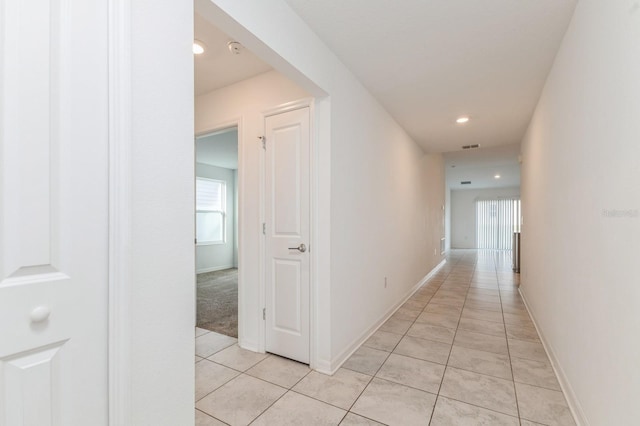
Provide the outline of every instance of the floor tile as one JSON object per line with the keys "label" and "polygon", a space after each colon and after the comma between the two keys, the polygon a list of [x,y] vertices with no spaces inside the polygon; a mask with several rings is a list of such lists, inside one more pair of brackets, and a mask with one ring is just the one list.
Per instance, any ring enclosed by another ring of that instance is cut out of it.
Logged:
{"label": "floor tile", "polygon": [[502,305],[503,312],[506,313],[521,315],[528,315],[528,313],[525,308],[523,304],[522,306],[516,304],[506,303],[503,302]]}
{"label": "floor tile", "polygon": [[409,299],[401,307],[416,310],[422,310],[427,303],[427,301],[424,301]]}
{"label": "floor tile", "polygon": [[343,364],[343,367],[352,370],[373,376],[388,357],[389,353],[368,347],[362,346]]}
{"label": "floor tile", "polygon": [[500,295],[498,290],[485,289],[477,288],[470,288],[468,292],[468,295],[486,295],[499,297],[499,295]]}
{"label": "floor tile", "polygon": [[307,365],[274,355],[271,355],[250,369],[245,372],[250,375],[286,388],[290,388],[311,371]]}
{"label": "floor tile", "polygon": [[385,322],[379,329],[380,331],[384,331],[398,334],[403,335],[408,329],[412,325],[413,321],[405,320],[400,320],[395,318],[391,318]]}
{"label": "floor tile", "polygon": [[243,374],[229,382],[204,398],[196,404],[196,408],[221,420],[231,425],[247,425],[257,417],[280,397],[285,394],[287,390],[283,388],[247,375]]}
{"label": "floor tile", "polygon": [[512,379],[511,366],[508,355],[503,355],[490,352],[480,351],[459,346],[454,345],[449,358],[448,365],[454,367],[478,373],[492,376],[510,380]]}
{"label": "floor tile", "polygon": [[477,350],[501,354],[508,355],[507,342],[506,338],[477,333],[464,330],[458,330],[456,334],[454,343],[455,345]]}
{"label": "floor tile", "polygon": [[458,328],[464,330],[500,337],[505,337],[505,328],[504,324],[497,322],[482,320],[471,318],[461,318]]}
{"label": "floor tile", "polygon": [[499,287],[498,287],[497,283],[493,283],[477,282],[473,281],[469,284],[471,288],[478,288],[491,289],[498,290]]}
{"label": "floor tile", "polygon": [[523,426],[546,426],[539,423],[537,423],[523,419],[520,420],[520,425]]}
{"label": "floor tile", "polygon": [[478,425],[497,426],[519,426],[520,424],[517,417],[514,417],[454,400],[439,396],[434,411],[430,426],[474,426]]}
{"label": "floor tile", "polygon": [[542,344],[541,343],[531,342],[513,339],[508,339],[509,349],[511,357],[521,358],[544,362],[549,362]]}
{"label": "floor tile", "polygon": [[557,391],[516,383],[516,389],[520,414],[521,418],[548,425],[576,425],[562,393]]}
{"label": "floor tile", "polygon": [[489,311],[465,307],[462,312],[462,318],[468,318],[477,319],[496,322],[503,323],[503,318],[501,312]]}
{"label": "floor tile", "polygon": [[352,412],[391,426],[397,425],[402,426],[425,425],[430,417],[437,397],[432,394],[388,381],[374,378],[352,408]]}
{"label": "floor tile", "polygon": [[201,357],[207,358],[217,352],[236,343],[238,339],[212,332],[210,332],[195,338],[195,354]]}
{"label": "floor tile", "polygon": [[423,338],[423,339],[432,340],[444,343],[451,344],[454,338],[455,332],[453,329],[444,328],[422,323],[416,323],[407,331],[407,335],[414,337]]}
{"label": "floor tile", "polygon": [[258,353],[243,349],[236,344],[220,351],[208,358],[210,360],[236,370],[241,371],[245,371],[264,359],[269,355],[266,354]]}
{"label": "floor tile", "polygon": [[195,410],[195,426],[223,426],[226,424],[198,410]]}
{"label": "floor tile", "polygon": [[362,345],[369,347],[380,350],[391,352],[402,338],[402,335],[387,332],[383,331],[377,331]]}
{"label": "floor tile", "polygon": [[537,342],[540,342],[536,329],[533,327],[520,326],[506,323],[506,333],[508,338],[522,340]]}
{"label": "floor tile", "polygon": [[449,296],[439,296],[435,295],[431,300],[431,302],[439,304],[448,305],[452,305],[458,307],[463,306],[464,302],[464,298],[453,297]]}
{"label": "floor tile", "polygon": [[418,323],[424,323],[436,326],[447,328],[454,329],[458,326],[459,315],[457,312],[447,313],[445,314],[443,313],[424,312],[415,320],[417,324]]}
{"label": "floor tile", "polygon": [[407,321],[414,321],[420,314],[423,310],[417,310],[406,308],[401,307],[392,315],[390,319],[400,320]]}
{"label": "floor tile", "polygon": [[463,310],[459,307],[448,305],[443,305],[431,302],[425,307],[424,312],[428,312],[444,314],[456,313],[458,316],[461,312]]}
{"label": "floor tile", "polygon": [[425,304],[430,300],[433,295],[432,293],[421,293],[415,292],[409,299],[409,300],[413,300],[421,302],[423,302],[423,305],[427,305]]}
{"label": "floor tile", "polygon": [[471,300],[467,300],[464,306],[469,308],[476,309],[491,311],[496,312],[502,312],[501,305],[500,303],[495,303],[476,301]]}
{"label": "floor tile", "polygon": [[238,375],[238,372],[229,368],[217,364],[205,359],[195,364],[195,397],[196,401],[202,398]]}
{"label": "floor tile", "polygon": [[196,363],[202,360],[203,359],[205,359],[196,355],[195,358],[195,363]]}
{"label": "floor tile", "polygon": [[345,415],[346,411],[330,405],[291,391],[290,391],[269,408],[252,423],[252,425],[259,426],[271,426],[276,425],[281,426],[292,425],[290,426],[309,425],[338,425]]}
{"label": "floor tile", "polygon": [[439,389],[443,374],[446,366],[426,361],[395,354],[391,354],[375,376],[377,377],[432,393],[437,394]]}
{"label": "floor tile", "polygon": [[202,328],[196,327],[195,328],[195,337],[198,337],[202,335],[210,332],[211,331]]}
{"label": "floor tile", "polygon": [[353,404],[369,382],[372,377],[367,375],[343,368],[341,368],[332,376],[327,375],[313,371],[301,380],[292,390],[338,407],[348,410]]}
{"label": "floor tile", "polygon": [[370,419],[357,415],[353,413],[349,412],[345,417],[340,424],[340,426],[384,426],[382,424]]}
{"label": "floor tile", "polygon": [[496,304],[500,304],[501,303],[500,296],[498,295],[492,295],[472,293],[467,295],[467,301],[470,302],[484,302]]}
{"label": "floor tile", "polygon": [[518,414],[513,382],[498,378],[449,367],[447,367],[441,389],[440,395],[485,408],[503,413],[508,415],[517,416]]}
{"label": "floor tile", "polygon": [[450,344],[443,343],[409,336],[404,336],[393,352],[395,353],[441,364],[446,364],[451,348]]}
{"label": "floor tile", "polygon": [[521,326],[534,327],[533,323],[527,313],[526,315],[522,314],[503,313],[504,321],[505,323],[510,324]]}
{"label": "floor tile", "polygon": [[515,381],[518,382],[559,391],[562,391],[552,367],[548,362],[537,361],[512,357],[511,362]]}

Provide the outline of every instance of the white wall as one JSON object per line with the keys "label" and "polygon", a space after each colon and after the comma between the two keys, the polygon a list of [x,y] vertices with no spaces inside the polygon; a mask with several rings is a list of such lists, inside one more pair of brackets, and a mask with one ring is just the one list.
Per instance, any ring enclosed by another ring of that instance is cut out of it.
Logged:
{"label": "white wall", "polygon": [[259,300],[260,288],[260,240],[262,235],[261,224],[260,189],[263,181],[260,174],[262,146],[258,137],[264,134],[264,126],[263,111],[285,103],[309,97],[309,94],[275,71],[271,71],[241,82],[197,97],[195,101],[195,129],[197,134],[210,131],[233,122],[238,122],[239,168],[237,186],[243,189],[239,198],[238,221],[239,234],[238,245],[242,247],[241,257],[238,262],[242,289],[239,294],[241,315],[239,323],[239,339],[242,346],[256,350],[259,346],[259,330],[263,325]]}
{"label": "white wall", "polygon": [[[114,311],[118,315],[127,315],[129,335],[109,349],[127,366],[117,365],[117,370],[129,373],[113,384],[125,393],[119,405],[127,414],[121,424],[170,426],[194,424],[194,337],[195,299],[194,224],[193,59],[191,48],[193,40],[193,6],[191,2],[163,2],[135,0],[122,6],[131,9],[131,21],[122,23],[132,31],[130,56],[131,69],[125,68],[124,73],[131,72],[131,87],[126,86],[128,79],[117,80],[115,90],[122,87],[127,95],[123,102],[131,106],[130,181],[124,183],[130,191],[126,238],[118,247],[128,249],[131,257],[119,266],[127,272],[127,298]],[[129,164],[114,164],[116,170],[127,169]],[[110,64],[115,68],[128,66],[126,62]]]}
{"label": "white wall", "polygon": [[201,273],[231,268],[237,264],[235,259],[237,255],[236,251],[237,245],[235,241],[236,235],[235,229],[236,207],[236,189],[235,170],[200,163],[196,163],[196,176],[223,181],[226,183],[226,203],[227,207],[226,224],[226,241],[221,244],[198,244],[196,247],[196,273]]}
{"label": "white wall", "polygon": [[[317,97],[315,123],[318,192],[314,201],[319,208],[316,227],[317,247],[315,251],[317,269],[315,321],[320,327],[311,346],[319,348],[318,367],[326,371],[335,369],[376,324],[440,261],[439,241],[443,233],[441,215],[444,202],[444,174],[441,156],[427,157],[351,73],[282,0],[243,2],[228,0],[198,0],[196,4],[205,8],[205,15],[213,19],[218,26]],[[435,198],[439,199],[436,206],[427,203]],[[388,277],[388,287],[384,289],[384,277]],[[436,230],[430,227],[436,222],[440,224]],[[354,306],[358,307],[358,315],[353,315]]]}
{"label": "white wall", "polygon": [[640,119],[640,8],[637,1],[616,0],[604,1],[580,0],[523,142],[522,195],[523,211],[521,289],[559,372],[570,400],[584,425],[636,425],[640,416],[640,284],[636,268],[640,252]]}
{"label": "white wall", "polygon": [[477,248],[476,233],[476,200],[481,199],[520,196],[520,188],[494,188],[486,189],[451,190],[451,248],[464,249]]}

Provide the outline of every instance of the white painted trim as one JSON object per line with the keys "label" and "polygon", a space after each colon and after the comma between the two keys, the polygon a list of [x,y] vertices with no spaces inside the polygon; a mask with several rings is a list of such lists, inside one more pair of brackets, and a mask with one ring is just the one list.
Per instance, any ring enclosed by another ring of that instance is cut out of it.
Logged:
{"label": "white painted trim", "polygon": [[131,172],[132,120],[131,5],[128,0],[109,0],[109,26],[108,33],[109,47],[108,51],[109,59],[108,81],[109,89],[109,253],[108,336],[109,426],[126,426],[132,424],[132,407],[133,393],[131,379],[131,282],[131,185],[132,179]]}
{"label": "white painted trim", "polygon": [[265,119],[268,117],[300,109],[310,107],[310,113],[314,102],[314,98],[309,97],[293,101],[284,103],[279,105],[275,107],[267,108],[261,112],[263,119]]}
{"label": "white painted trim", "polygon": [[234,268],[234,267],[231,263],[230,265],[226,265],[214,267],[200,269],[196,270],[196,274],[218,271],[228,269]]}
{"label": "white painted trim", "polygon": [[366,330],[358,337],[344,350],[337,356],[332,361],[329,369],[316,369],[320,372],[326,374],[333,375],[352,354],[369,338],[419,289],[445,265],[447,259],[444,259],[437,265],[414,286],[409,291],[400,301],[395,304],[382,315],[379,320],[374,323],[371,327]]}
{"label": "white painted trim", "polygon": [[550,344],[542,332],[530,308],[522,288],[520,286],[519,292],[524,302],[526,308],[537,332],[547,355],[550,361],[566,400],[577,426],[590,426],[579,401]]}

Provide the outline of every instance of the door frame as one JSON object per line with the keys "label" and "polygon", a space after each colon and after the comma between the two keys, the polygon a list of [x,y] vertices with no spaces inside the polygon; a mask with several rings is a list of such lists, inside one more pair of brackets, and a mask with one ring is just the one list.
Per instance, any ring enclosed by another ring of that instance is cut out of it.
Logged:
{"label": "door frame", "polygon": [[[309,336],[310,343],[309,352],[309,364],[311,369],[316,369],[317,365],[316,348],[316,299],[317,277],[314,272],[317,261],[317,251],[315,245],[315,220],[316,216],[315,211],[316,206],[315,199],[317,191],[315,175],[317,169],[316,164],[316,141],[314,128],[315,108],[315,98],[310,97],[288,102],[272,108],[265,109],[261,112],[262,134],[266,135],[266,119],[272,116],[304,108],[309,108],[309,163],[310,183],[308,188],[310,200],[309,224],[310,230],[308,246],[310,247],[309,252]],[[266,234],[260,238],[260,289],[259,300],[260,309],[266,309]],[[266,220],[265,206],[266,202],[266,189],[265,185],[266,169],[266,150],[262,150],[260,157],[260,175],[263,179],[260,188],[260,221],[265,224]],[[259,352],[266,352],[266,321],[263,320],[259,332]]]}
{"label": "door frame", "polygon": [[[142,20],[134,14],[131,2],[127,0],[109,0],[107,6],[109,15],[108,44],[109,70],[109,250],[108,333],[109,425],[130,425],[140,408],[133,407],[133,401],[138,400],[132,377],[134,372],[133,336],[146,334],[145,324],[132,321],[134,304],[132,300],[138,284],[131,278],[137,259],[133,250],[132,195],[135,191],[132,170],[143,160],[133,156],[132,149],[134,120],[142,113],[134,109],[132,95],[136,81],[133,74],[133,48],[134,30],[131,24],[136,21],[135,33],[153,32],[157,23]],[[331,97],[311,76],[297,68],[258,37],[238,22],[233,20],[216,4],[195,0],[209,8],[205,16],[225,31],[233,34],[241,42],[265,61],[275,65],[277,70],[299,84],[314,96],[311,124],[311,232],[315,237],[311,255],[310,354],[311,368],[331,375],[334,369],[331,347],[331,268],[330,255],[331,191]],[[152,70],[157,64],[149,57],[136,57],[137,69],[145,68]],[[192,66],[180,57],[176,63],[186,67]],[[137,100],[151,104],[152,100],[142,97]],[[189,321],[193,321],[192,313],[186,312]],[[239,264],[243,257],[239,251]],[[178,370],[188,370],[181,365]],[[167,96],[167,103],[174,100]],[[243,330],[239,323],[239,334]]]}
{"label": "door frame", "polygon": [[[243,265],[245,265],[244,259],[242,239],[242,229],[244,206],[243,198],[245,190],[244,185],[245,180],[243,175],[244,167],[244,155],[243,122],[242,115],[223,122],[218,123],[204,130],[197,132],[194,136],[194,145],[197,138],[232,128],[236,128],[238,133],[237,142],[238,167],[237,171],[238,181],[236,182],[237,192],[237,231],[238,239],[237,243],[238,249],[238,340],[240,343],[244,336],[244,326],[245,322],[242,314],[246,311],[244,304],[244,280]],[[197,293],[193,305],[197,308]],[[196,162],[196,158],[194,154],[194,167]],[[197,279],[196,281],[196,292],[197,290]],[[197,322],[197,311],[195,317]],[[197,249],[194,244],[194,251]],[[195,173],[194,175],[194,185],[195,183]]]}

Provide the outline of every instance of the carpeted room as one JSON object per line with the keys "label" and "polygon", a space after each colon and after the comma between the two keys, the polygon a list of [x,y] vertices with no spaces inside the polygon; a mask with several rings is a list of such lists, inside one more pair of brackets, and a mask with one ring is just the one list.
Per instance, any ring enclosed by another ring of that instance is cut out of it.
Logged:
{"label": "carpeted room", "polygon": [[237,207],[237,170],[238,166],[237,149],[238,132],[236,126],[197,137],[196,142],[196,239],[197,327],[229,336],[237,338],[238,333]]}

